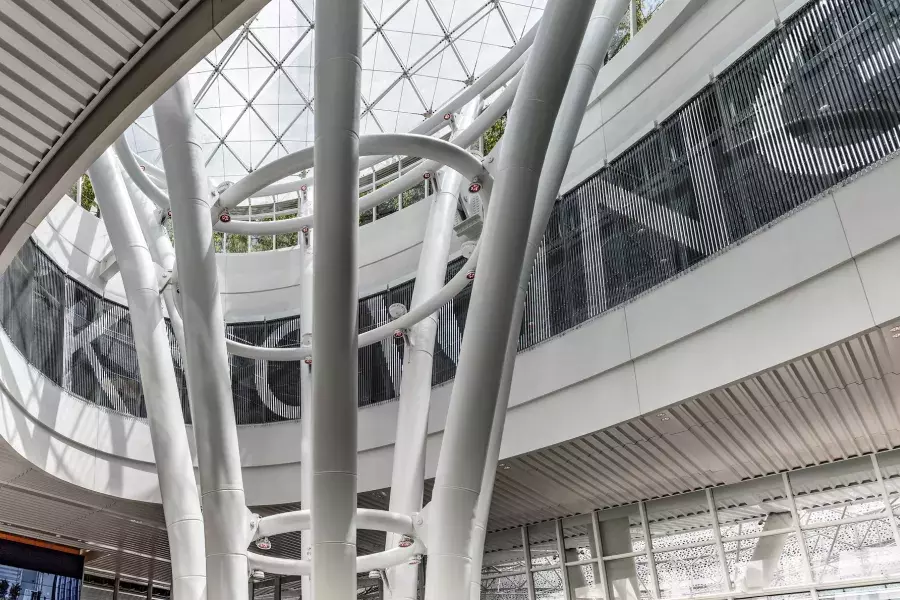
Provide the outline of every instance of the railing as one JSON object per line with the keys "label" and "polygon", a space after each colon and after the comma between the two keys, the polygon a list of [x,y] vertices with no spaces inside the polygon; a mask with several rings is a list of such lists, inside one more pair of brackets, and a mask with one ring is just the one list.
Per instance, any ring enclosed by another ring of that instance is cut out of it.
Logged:
{"label": "railing", "polygon": [[[900,0],[818,0],[810,3],[757,45],[652,132],[556,203],[534,270],[520,336],[519,349],[528,348],[615,307],[660,284],[773,221],[900,148]],[[29,242],[0,281],[0,322],[21,352],[51,380],[84,399],[137,416],[145,416],[127,309],[100,297],[69,278]],[[232,358],[232,379],[238,423],[260,423],[299,417],[299,365]],[[360,406],[394,399],[402,373],[403,348],[391,338],[359,351]],[[454,378],[468,304],[468,290],[441,310],[433,382],[442,383]],[[252,344],[286,346],[299,343],[297,317],[227,326],[228,335]],[[412,281],[359,300],[360,330],[387,323],[391,303],[410,303]],[[173,345],[173,354],[185,399],[180,356]],[[460,268],[452,262],[447,272]]]}

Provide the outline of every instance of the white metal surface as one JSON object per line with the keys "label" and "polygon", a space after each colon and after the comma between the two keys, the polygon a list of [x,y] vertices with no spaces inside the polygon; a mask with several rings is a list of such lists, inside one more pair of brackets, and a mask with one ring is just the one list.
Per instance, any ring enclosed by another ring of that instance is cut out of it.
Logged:
{"label": "white metal surface", "polygon": [[246,542],[247,513],[225,343],[221,303],[219,298],[209,211],[210,195],[197,140],[197,131],[186,83],[181,80],[155,104],[155,113],[165,150],[163,154],[173,217],[179,221],[182,233],[176,239],[176,260],[179,268],[181,299],[185,331],[185,349],[188,364],[187,383],[193,406],[195,439],[197,450],[206,539],[207,592],[209,598],[245,598],[247,569]]}
{"label": "white metal surface", "polygon": [[[390,510],[408,513],[421,511],[425,471],[425,451],[427,438],[435,342],[439,313],[433,313],[409,329],[406,337],[404,374],[401,383],[399,409],[392,475]],[[438,173],[439,190],[431,205],[411,306],[417,306],[441,288],[444,280],[461,187],[466,184],[460,173],[445,167]],[[396,600],[415,600],[418,586],[418,564],[405,564],[388,571],[390,597]],[[477,96],[455,114],[455,126],[461,128],[468,127],[482,104]],[[386,549],[396,546],[402,539],[397,535],[387,535]]]}
{"label": "white metal surface", "polygon": [[146,387],[146,404],[169,537],[172,542],[173,568],[173,597],[177,600],[204,600],[206,596],[206,577],[203,516],[179,399],[175,372],[171,359],[155,268],[148,243],[143,234],[111,148],[98,159],[89,171],[101,207],[110,226],[110,239],[120,265],[133,317],[132,323],[143,383]]}
{"label": "white metal surface", "polygon": [[477,504],[512,316],[518,278],[524,259],[524,251],[542,167],[557,115],[584,33],[593,2],[559,0],[550,6],[540,24],[530,60],[526,64],[518,93],[511,109],[508,131],[500,157],[495,197],[484,228],[484,258],[473,289],[467,318],[478,325],[464,337],[438,463],[434,497],[430,508],[433,521],[426,578],[426,598],[456,600],[469,593],[468,583],[471,572],[470,544],[472,520]]}

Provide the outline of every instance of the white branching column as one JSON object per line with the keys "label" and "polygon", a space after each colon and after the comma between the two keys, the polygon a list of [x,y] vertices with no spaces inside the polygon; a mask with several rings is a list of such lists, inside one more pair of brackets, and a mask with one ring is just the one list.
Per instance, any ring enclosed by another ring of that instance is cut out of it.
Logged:
{"label": "white branching column", "polygon": [[204,525],[187,436],[179,400],[179,394],[163,315],[156,270],[152,256],[131,203],[113,151],[109,149],[97,159],[89,172],[106,227],[121,273],[130,310],[134,340],[139,366],[172,558],[173,600],[200,600],[206,598],[206,569],[204,551]]}
{"label": "white branching column", "polygon": [[473,561],[470,600],[479,600],[481,593],[481,569],[487,520],[489,514],[517,349],[521,321],[524,313],[526,295],[534,263],[570,158],[591,92],[616,28],[628,7],[629,0],[598,0],[589,24],[556,121],[538,186],[534,210],[514,307],[500,388],[497,401],[473,530],[471,549]]}
{"label": "white branching column", "polygon": [[[310,506],[312,494],[312,442],[311,438],[313,385],[311,366],[304,361],[300,368],[301,402],[301,506],[305,509]],[[311,345],[313,333],[314,240],[314,232],[307,227],[299,234],[299,244],[302,262],[300,312],[301,346]],[[302,189],[299,210],[300,216],[308,216],[312,214],[312,201],[307,191]],[[303,558],[307,558],[311,545],[311,531],[305,529],[301,534],[301,546]],[[301,581],[301,592],[303,597],[308,598],[312,596],[310,577],[306,574]]]}
{"label": "white branching column", "polygon": [[[428,417],[432,387],[433,357],[439,315],[436,311],[410,328],[400,391],[398,421],[393,461],[391,491],[389,510],[396,513],[411,514],[422,509]],[[439,190],[432,201],[420,256],[415,285],[410,307],[417,307],[440,290],[444,283],[450,246],[454,235],[453,230],[461,185],[468,184],[459,173],[444,166],[438,173]],[[405,564],[388,570],[389,591],[385,589],[385,596],[395,600],[415,600],[418,587],[418,564]],[[469,126],[476,115],[481,102],[477,97],[464,107],[455,117],[455,130],[462,130]],[[396,548],[403,536],[389,533],[386,538],[386,549]]]}
{"label": "white branching column", "polygon": [[176,233],[175,243],[185,334],[185,351],[188,363],[187,380],[189,395],[192,403],[205,525],[208,584],[208,598],[213,599],[246,600],[248,595],[247,576],[248,513],[246,509],[221,303],[219,295],[211,218],[211,204],[200,137],[194,117],[189,86],[185,80],[180,80],[155,103],[154,110]]}
{"label": "white branching column", "polygon": [[559,108],[594,2],[582,0],[558,0],[548,4],[511,110],[482,241],[482,253],[471,298],[466,329],[442,443],[430,515],[426,599],[431,600],[458,600],[468,596],[471,570],[470,541],[474,515],[481,485],[513,310],[542,165]]}
{"label": "white branching column", "polygon": [[357,271],[358,196],[362,0],[330,0],[316,2],[314,187],[317,200],[314,221],[316,240],[313,299],[314,353],[313,357],[312,456],[313,469],[311,512],[312,542],[312,597],[316,600],[350,600],[356,598],[356,553],[357,427],[358,410]]}

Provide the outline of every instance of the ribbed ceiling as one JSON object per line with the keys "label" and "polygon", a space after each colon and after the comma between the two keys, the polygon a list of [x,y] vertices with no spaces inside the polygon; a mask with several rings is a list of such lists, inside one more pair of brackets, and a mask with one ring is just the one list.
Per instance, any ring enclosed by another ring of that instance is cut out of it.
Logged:
{"label": "ribbed ceiling", "polygon": [[871,332],[732,385],[657,412],[564,443],[503,461],[498,472],[489,528],[494,530],[683,492],[857,456],[900,446],[900,344],[887,329]]}
{"label": "ribbed ceiling", "polygon": [[186,0],[0,0],[0,208],[4,206],[15,196],[42,158],[91,100],[132,55],[180,9]]}

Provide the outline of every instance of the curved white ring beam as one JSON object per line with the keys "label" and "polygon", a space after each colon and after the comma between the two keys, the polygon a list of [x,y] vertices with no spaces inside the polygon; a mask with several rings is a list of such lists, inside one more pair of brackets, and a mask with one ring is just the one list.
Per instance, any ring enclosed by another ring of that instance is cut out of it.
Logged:
{"label": "curved white ring beam", "polygon": [[168,187],[165,178],[165,172],[145,159],[137,153],[133,153],[134,158],[143,169],[143,170],[159,188],[164,190]]}
{"label": "curved white ring beam", "polygon": [[[396,329],[406,329],[426,318],[460,293],[471,281],[469,274],[476,268],[480,247],[480,241],[472,254],[460,270],[441,290],[424,302],[397,319],[359,335],[357,344],[360,348],[373,344],[390,336]],[[226,348],[230,354],[251,359],[281,362],[302,360],[313,355],[313,346],[305,346],[290,348],[274,348],[255,346],[232,340],[226,339]]]}
{"label": "curved white ring beam", "polygon": [[[369,156],[387,151],[399,155],[422,156],[447,166],[471,179],[482,177],[487,188],[492,180],[482,166],[480,161],[460,146],[440,139],[418,134],[372,134],[359,137],[359,151],[361,156]],[[217,204],[224,209],[234,207],[260,189],[291,174],[313,167],[313,147],[308,147],[274,161],[247,175],[222,193]],[[297,231],[303,226],[296,223],[312,224],[309,216],[272,222],[244,222],[234,227],[258,226],[263,225],[270,228],[247,231],[236,231],[231,223],[219,223],[217,230],[233,233],[268,234],[275,233],[275,228],[279,228],[279,233]],[[292,223],[291,228],[281,230],[284,224]]]}
{"label": "curved white ring beam", "polygon": [[[398,547],[393,549],[356,558],[356,573],[365,573],[375,570],[380,570],[406,563],[415,556],[425,553],[425,547],[421,542],[415,541],[412,545],[405,547]],[[282,575],[305,576],[311,575],[311,561],[305,560],[294,560],[267,556],[252,552],[248,552],[249,563],[251,568],[261,570],[266,573]]]}
{"label": "curved white ring beam", "polygon": [[[414,535],[413,519],[411,516],[393,512],[371,509],[357,508],[357,528],[362,529],[367,529],[390,532],[405,535]],[[251,541],[265,537],[306,530],[311,527],[311,514],[309,508],[303,510],[281,513],[261,518],[258,522],[257,529]]]}
{"label": "curved white ring beam", "polygon": [[158,207],[163,210],[169,210],[170,204],[168,196],[157,186],[153,183],[137,161],[136,156],[132,151],[123,135],[118,138],[114,144],[116,153],[127,174],[143,193]]}
{"label": "curved white ring beam", "polygon": [[[472,124],[457,135],[450,144],[466,148],[473,143],[509,109],[516,94],[521,76],[520,61],[516,61],[517,72],[512,68],[508,69],[513,75],[503,93],[473,120]],[[419,183],[425,173],[439,168],[442,164],[435,160],[429,160],[419,165],[392,182],[361,198],[359,205],[360,213],[368,210],[406,191]],[[117,153],[128,174],[143,193],[157,206],[166,211],[169,206],[168,197],[140,167],[138,156],[132,152],[123,135],[115,144]],[[237,223],[235,219],[226,224],[216,220],[214,230],[236,234],[269,235],[295,232],[312,225],[313,217],[309,215],[304,217],[266,222],[251,222],[255,224],[264,223],[266,228],[258,230],[243,226],[248,222]],[[310,176],[302,180],[279,183],[270,183],[249,193],[249,197],[258,197],[299,191],[302,185],[313,184]],[[308,147],[276,161],[283,161],[293,156],[297,163],[293,170],[279,169],[282,174],[279,179],[312,167],[313,147]],[[234,197],[242,191],[232,191],[243,183],[246,177],[221,194],[219,204],[227,208],[235,206],[247,197],[234,201]],[[385,156],[374,156],[371,160],[373,165]],[[259,173],[275,163],[271,163],[253,174]],[[163,177],[165,172],[153,166]],[[519,59],[523,62],[526,55],[521,55]],[[378,135],[404,135],[400,134],[373,134]],[[407,134],[423,137],[417,133]],[[363,135],[360,141],[362,150]]]}

